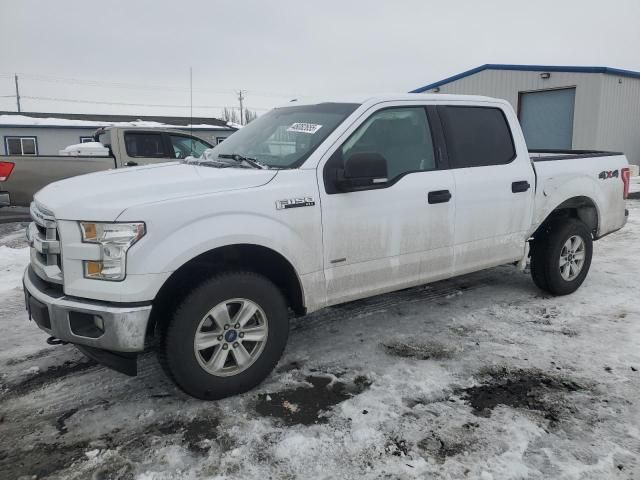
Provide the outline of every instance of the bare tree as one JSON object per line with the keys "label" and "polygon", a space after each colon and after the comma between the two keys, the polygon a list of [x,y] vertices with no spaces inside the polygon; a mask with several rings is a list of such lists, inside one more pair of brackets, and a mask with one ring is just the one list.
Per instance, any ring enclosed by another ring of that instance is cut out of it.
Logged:
{"label": "bare tree", "polygon": [[223,110],[222,115],[222,119],[227,122],[230,122],[239,124],[240,122],[238,111],[234,108],[225,107]]}
{"label": "bare tree", "polygon": [[257,113],[254,111],[249,110],[251,109],[245,108],[244,118],[245,120],[245,124],[247,124],[256,119],[257,117]]}

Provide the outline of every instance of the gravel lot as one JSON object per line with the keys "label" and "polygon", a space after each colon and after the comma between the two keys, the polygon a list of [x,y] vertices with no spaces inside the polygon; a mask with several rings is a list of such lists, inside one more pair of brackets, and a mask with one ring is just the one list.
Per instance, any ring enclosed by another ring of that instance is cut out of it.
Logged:
{"label": "gravel lot", "polygon": [[129,378],[88,361],[70,345],[50,347],[24,311],[19,277],[29,258],[23,239],[24,224],[0,224],[0,460],[0,478],[110,479],[297,478],[371,478],[592,479],[640,477],[640,308],[638,301],[640,259],[637,249],[640,232],[640,201],[632,199],[630,221],[626,228],[596,243],[591,273],[581,289],[569,297],[553,298],[536,289],[528,274],[508,266],[336,307],[294,321],[287,352],[272,376],[254,392],[208,404],[183,395],[164,377],[152,353],[142,358],[139,377]]}

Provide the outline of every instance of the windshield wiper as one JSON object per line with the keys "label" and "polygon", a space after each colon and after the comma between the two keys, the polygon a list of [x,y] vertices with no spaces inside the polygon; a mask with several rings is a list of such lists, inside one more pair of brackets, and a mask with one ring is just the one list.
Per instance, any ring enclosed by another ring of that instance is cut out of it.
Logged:
{"label": "windshield wiper", "polygon": [[239,163],[244,163],[249,165],[253,168],[260,169],[267,169],[270,167],[264,164],[263,164],[254,158],[248,157],[238,154],[219,154],[217,158],[227,159],[231,159]]}

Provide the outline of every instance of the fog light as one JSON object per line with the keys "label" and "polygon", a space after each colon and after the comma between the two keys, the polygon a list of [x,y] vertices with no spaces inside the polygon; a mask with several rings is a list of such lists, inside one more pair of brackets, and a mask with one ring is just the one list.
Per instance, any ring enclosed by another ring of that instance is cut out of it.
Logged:
{"label": "fog light", "polygon": [[101,331],[104,332],[104,321],[102,317],[98,316],[94,316],[94,323],[97,328]]}

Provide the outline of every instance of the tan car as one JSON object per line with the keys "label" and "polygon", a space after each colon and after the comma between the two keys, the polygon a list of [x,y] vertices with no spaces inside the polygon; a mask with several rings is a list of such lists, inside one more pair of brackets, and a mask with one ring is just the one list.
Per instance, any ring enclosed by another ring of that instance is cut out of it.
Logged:
{"label": "tan car", "polygon": [[34,193],[50,183],[70,177],[103,170],[179,160],[191,156],[200,156],[205,149],[214,148],[210,143],[179,130],[138,128],[134,127],[110,127],[97,130],[94,138],[108,149],[108,154],[101,156],[90,155],[70,156],[66,155],[48,156],[0,156],[0,206],[27,206],[31,203]]}

